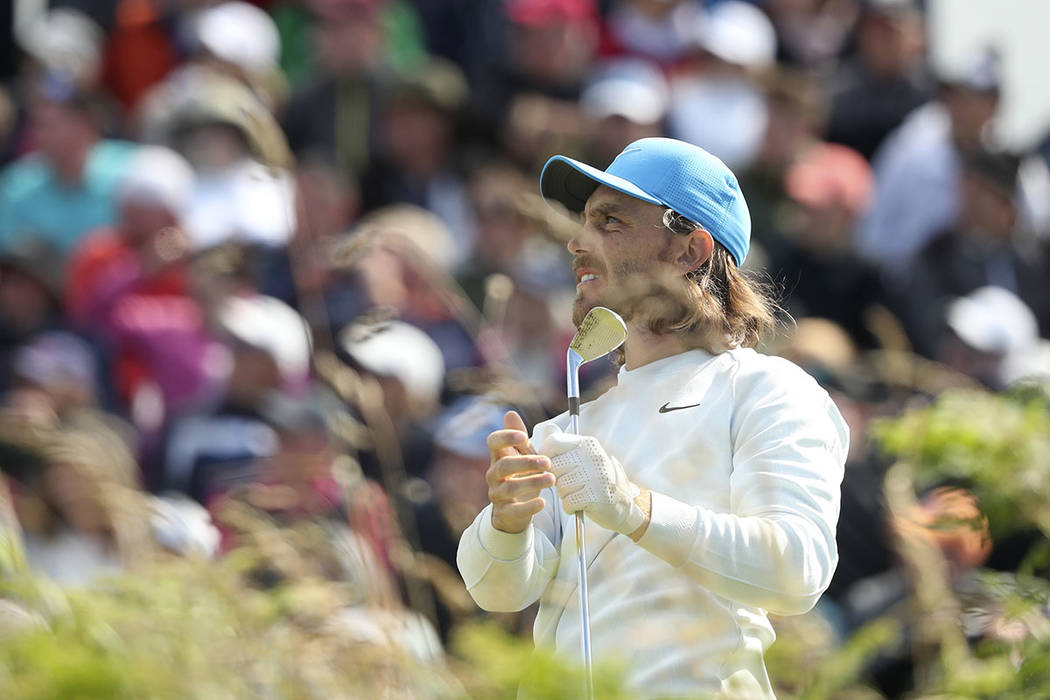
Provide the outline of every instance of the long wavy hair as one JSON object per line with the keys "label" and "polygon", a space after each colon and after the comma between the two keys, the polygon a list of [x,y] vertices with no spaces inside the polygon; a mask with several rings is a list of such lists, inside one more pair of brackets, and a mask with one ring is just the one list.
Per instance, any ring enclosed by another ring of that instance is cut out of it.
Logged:
{"label": "long wavy hair", "polygon": [[[755,347],[763,335],[774,328],[780,307],[769,284],[758,279],[755,274],[738,268],[733,257],[724,246],[715,241],[713,253],[702,265],[684,277],[676,275],[672,277],[640,275],[628,281],[616,294],[617,306],[625,311],[625,316],[646,319],[647,329],[655,335],[683,334],[689,347],[701,348],[713,354],[737,347]],[[701,226],[668,208],[663,217],[664,227],[674,235],[685,235]]]}

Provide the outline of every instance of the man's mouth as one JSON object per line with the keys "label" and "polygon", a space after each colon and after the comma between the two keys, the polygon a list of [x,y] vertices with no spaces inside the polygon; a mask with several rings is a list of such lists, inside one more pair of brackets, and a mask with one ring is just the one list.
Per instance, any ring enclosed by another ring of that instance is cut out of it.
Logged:
{"label": "man's mouth", "polygon": [[578,288],[582,285],[599,279],[599,275],[596,267],[592,267],[583,261],[579,261],[573,266]]}

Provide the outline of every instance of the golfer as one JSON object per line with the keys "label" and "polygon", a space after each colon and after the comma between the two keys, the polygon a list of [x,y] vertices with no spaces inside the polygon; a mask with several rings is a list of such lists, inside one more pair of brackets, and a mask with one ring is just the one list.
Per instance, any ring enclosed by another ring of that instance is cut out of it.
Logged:
{"label": "golfer", "polygon": [[629,686],[638,697],[773,698],[762,655],[775,638],[766,614],[789,615],[810,611],[831,580],[837,561],[835,532],[849,431],[827,393],[793,363],[752,350],[773,319],[771,301],[739,270],[749,248],[750,217],[735,176],[721,161],[700,148],[672,139],[648,138],[631,143],[604,172],[560,155],[549,159],[541,176],[541,195],[580,215],[581,225],[568,245],[578,281],[574,312],[576,324],[594,305],[608,306],[626,318],[628,333],[616,386],[581,408],[582,436],[570,436],[567,413],[536,426],[530,439],[518,414],[507,413],[504,429],[488,435],[492,463],[486,474],[491,502],[460,537],[458,567],[475,602],[490,611],[518,611],[539,600],[534,641],[578,660],[581,646],[573,512],[585,513],[593,657],[618,657],[627,663]]}

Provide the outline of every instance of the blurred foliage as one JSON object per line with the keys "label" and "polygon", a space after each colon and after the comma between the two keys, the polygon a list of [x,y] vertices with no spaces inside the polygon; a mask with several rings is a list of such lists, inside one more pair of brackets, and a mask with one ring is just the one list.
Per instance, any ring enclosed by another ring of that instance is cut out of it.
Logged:
{"label": "blurred foliage", "polygon": [[[585,677],[583,669],[575,661],[559,657],[546,650],[534,650],[532,641],[511,635],[493,623],[468,625],[458,629],[452,644],[452,652],[462,660],[459,675],[464,682],[469,696],[478,700],[493,700],[516,697],[520,700],[547,700],[585,698]],[[595,697],[611,700],[627,700],[631,697],[623,688],[624,668],[616,663],[596,663],[594,670]]]}
{"label": "blurred foliage", "polygon": [[[250,698],[461,698],[463,688],[443,664],[423,662],[342,620],[339,614],[343,595],[337,584],[313,579],[290,581],[266,590],[249,585],[255,557],[249,550],[239,550],[218,563],[177,559],[107,580],[88,590],[65,590],[46,580],[25,576],[8,578],[1,586],[6,599],[21,608],[30,621],[0,629],[0,685],[6,698],[174,698],[197,697]],[[0,626],[10,622],[8,617],[0,617]]]}
{"label": "blurred foliage", "polygon": [[[883,451],[898,461],[887,475],[886,496],[890,511],[900,518],[917,504],[916,494],[937,485],[956,484],[972,489],[995,537],[1019,532],[1032,534],[1033,547],[1022,572],[962,571],[948,563],[936,537],[914,537],[899,529],[898,554],[912,591],[904,610],[875,619],[840,642],[817,613],[775,621],[779,638],[767,653],[767,666],[781,700],[858,700],[883,697],[864,682],[865,670],[883,652],[906,650],[914,666],[914,689],[905,697],[919,699],[1005,698],[1011,700],[1050,698],[1050,582],[1023,572],[1044,569],[1050,557],[1050,400],[1045,389],[1027,387],[1002,395],[970,390],[948,390],[931,402],[875,424],[871,433]],[[951,529],[960,523],[931,524]]]}
{"label": "blurred foliage", "polygon": [[1034,528],[1050,539],[1050,425],[1050,398],[1035,389],[1008,395],[998,395],[974,391],[949,391],[928,407],[909,411],[898,418],[879,421],[873,428],[873,435],[885,452],[914,467],[920,489],[938,481],[955,480],[962,482],[974,491],[989,522],[993,536]]}
{"label": "blurred foliage", "polygon": [[[532,644],[491,623],[460,626],[456,636],[455,656],[446,661],[421,661],[396,646],[375,638],[374,628],[345,623],[341,611],[346,599],[338,583],[305,577],[262,589],[252,583],[259,558],[250,548],[241,548],[217,563],[174,559],[106,580],[90,590],[71,590],[22,572],[7,576],[0,585],[0,696],[31,700],[79,698],[423,698],[514,698],[520,683],[523,699],[542,700],[582,697],[582,670],[548,654],[532,652]],[[595,675],[599,698],[628,698],[620,689],[622,674],[613,667],[601,667]],[[388,627],[392,610],[363,609]]]}
{"label": "blurred foliage", "polygon": [[778,637],[766,654],[767,669],[776,689],[778,698],[796,698],[800,700],[823,700],[829,698],[844,700],[864,700],[883,697],[860,680],[863,671],[881,651],[900,642],[902,631],[898,621],[887,618],[881,618],[863,627],[841,645],[826,622],[818,613],[812,612],[802,616],[774,619]]}
{"label": "blurred foliage", "polygon": [[[348,606],[379,622],[381,630],[405,611],[394,604],[352,605],[361,595],[300,565],[290,566],[274,585],[260,584],[259,567],[272,564],[272,532],[215,563],[190,560],[162,560],[105,581],[88,590],[69,590],[25,573],[17,531],[8,524],[0,540],[0,695],[21,698],[453,698],[550,700],[583,697],[583,676],[574,659],[557,658],[492,622],[461,625],[455,630],[447,659],[426,661],[387,638],[345,616]],[[914,689],[907,698],[1050,698],[1050,582],[1019,572],[960,571],[949,564],[934,538],[899,537],[900,564],[913,592],[904,607],[866,624],[843,641],[818,610],[803,616],[774,619],[779,639],[767,652],[767,664],[780,700],[866,700],[883,697],[866,682],[866,670],[883,653],[904,650],[914,663]],[[995,533],[1042,532],[1037,554],[1046,555],[1050,496],[1050,400],[1040,391],[1004,396],[969,391],[953,392],[877,425],[873,433],[883,450],[898,460],[886,479],[886,500],[894,514],[916,504],[916,491],[952,481],[972,488]],[[596,667],[597,698],[625,699],[623,665]]]}

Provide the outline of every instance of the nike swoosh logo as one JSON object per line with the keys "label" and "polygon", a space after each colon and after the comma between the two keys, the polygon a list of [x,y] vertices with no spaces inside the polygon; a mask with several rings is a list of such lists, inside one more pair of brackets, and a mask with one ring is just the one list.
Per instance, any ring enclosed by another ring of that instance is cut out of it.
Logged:
{"label": "nike swoosh logo", "polygon": [[689,405],[669,407],[668,403],[666,403],[659,408],[659,413],[667,413],[672,411],[685,409],[695,407],[700,405],[700,403],[691,404]]}

